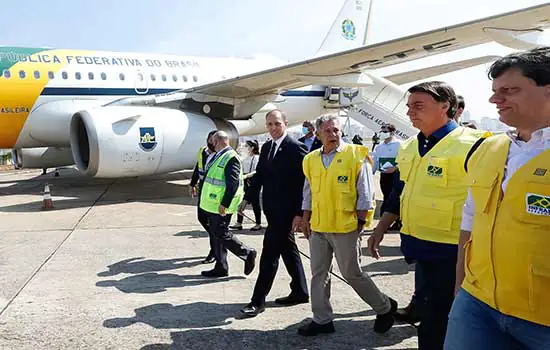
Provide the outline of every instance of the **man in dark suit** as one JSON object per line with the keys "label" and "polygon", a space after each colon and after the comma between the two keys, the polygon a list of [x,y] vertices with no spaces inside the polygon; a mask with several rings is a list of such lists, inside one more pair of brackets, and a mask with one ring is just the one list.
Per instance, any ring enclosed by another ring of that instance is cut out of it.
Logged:
{"label": "man in dark suit", "polygon": [[[309,302],[309,295],[304,270],[294,236],[294,232],[301,223],[302,212],[301,207],[304,178],[302,163],[307,151],[304,145],[287,135],[287,118],[281,110],[273,110],[266,114],[266,127],[272,139],[262,146],[259,161],[247,196],[252,196],[263,188],[262,205],[268,224],[265,232],[261,257],[259,274],[250,303],[240,310],[245,316],[254,317],[265,310],[265,300],[272,286],[278,267],[279,257],[281,257],[292,280],[290,284],[291,290],[290,294],[286,297],[276,299],[275,302],[282,305],[291,305]],[[247,200],[246,195],[240,209],[244,210]]]}
{"label": "man in dark suit", "polygon": [[[207,146],[200,149],[198,159],[193,172],[189,186],[190,194],[193,198],[197,197],[199,200],[197,204],[197,219],[208,234],[209,230],[208,213],[200,208],[200,197],[206,170],[206,165],[210,156],[216,153],[211,139],[212,135],[218,130],[209,131],[207,138]],[[209,232],[210,246],[210,250],[207,256],[203,261],[204,264],[208,264],[215,261],[214,252],[214,238]]]}
{"label": "man in dark suit", "polygon": [[305,144],[309,152],[313,151],[317,149],[321,148],[322,144],[321,140],[315,136],[315,129],[312,122],[308,121],[304,121],[302,125],[302,131],[305,135],[297,140]]}

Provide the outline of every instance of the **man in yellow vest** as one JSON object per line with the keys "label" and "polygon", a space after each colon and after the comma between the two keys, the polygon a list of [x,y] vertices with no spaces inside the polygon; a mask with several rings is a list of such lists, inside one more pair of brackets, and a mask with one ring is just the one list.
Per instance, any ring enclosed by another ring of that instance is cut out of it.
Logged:
{"label": "man in yellow vest", "polygon": [[[208,133],[207,140],[207,146],[203,146],[199,151],[198,160],[196,164],[190,181],[189,190],[192,198],[198,197],[199,201],[197,204],[197,218],[199,222],[207,232],[209,232],[208,217],[207,213],[200,208],[200,197],[205,174],[205,167],[208,161],[209,157],[214,155],[215,153],[214,145],[212,143],[211,136],[218,130],[213,130]],[[208,264],[215,261],[213,249],[214,249],[214,237],[209,234],[210,246],[210,250],[207,256],[203,261],[204,264]]]}
{"label": "man in yellow vest", "polygon": [[422,316],[418,334],[419,349],[442,349],[444,342],[448,316],[454,297],[455,272],[462,208],[467,195],[467,186],[464,182],[466,171],[464,167],[467,156],[475,144],[489,133],[472,129],[459,127],[453,118],[456,114],[457,100],[454,90],[446,82],[430,81],[413,86],[408,91],[407,112],[414,126],[420,130],[419,134],[403,142],[397,155],[397,164],[402,185],[402,194],[396,196],[394,192],[388,201],[387,210],[368,241],[369,251],[375,258],[379,257],[379,246],[387,229],[400,214],[402,220],[401,237],[401,248],[407,262],[416,262],[417,285],[421,286],[425,300],[422,304]]}
{"label": "man in yellow vest", "polygon": [[201,209],[208,213],[209,227],[209,233],[215,238],[214,253],[216,263],[213,269],[200,273],[206,277],[223,277],[228,275],[227,249],[245,261],[244,272],[247,276],[253,271],[257,254],[255,250],[245,245],[229,231],[229,224],[232,216],[237,210],[243,196],[243,173],[238,155],[229,144],[229,135],[223,131],[218,131],[211,137],[216,152],[206,165],[206,172],[201,193],[200,202]]}
{"label": "man in yellow vest", "polygon": [[484,141],[469,161],[467,182],[470,186],[462,217],[459,257],[457,264],[457,294],[450,314],[445,349],[550,349],[550,46],[512,54],[495,61],[489,71],[493,92],[489,101],[495,103],[502,122],[517,130],[493,136]]}
{"label": "man in yellow vest", "polygon": [[394,324],[393,315],[397,309],[397,302],[382,293],[367,274],[362,271],[359,262],[360,242],[359,238],[364,225],[370,223],[374,209],[374,184],[371,165],[368,160],[368,150],[365,146],[346,143],[342,141],[341,125],[337,115],[323,115],[316,120],[316,127],[323,145],[321,149],[311,152],[304,158],[303,165],[305,177],[302,208],[303,212],[303,231],[310,244],[312,278],[311,283],[311,300],[313,315],[312,322],[298,329],[299,335],[312,336],[322,333],[331,333],[335,331],[332,320],[333,314],[329,299],[330,291],[330,277],[329,273],[334,255],[344,277],[364,301],[372,307],[377,314],[374,331],[380,333],[387,332]]}

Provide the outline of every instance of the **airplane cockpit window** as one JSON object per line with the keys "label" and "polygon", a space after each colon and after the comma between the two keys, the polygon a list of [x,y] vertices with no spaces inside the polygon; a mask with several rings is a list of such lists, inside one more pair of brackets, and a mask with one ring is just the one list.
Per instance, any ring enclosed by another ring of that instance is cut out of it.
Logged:
{"label": "airplane cockpit window", "polygon": [[64,71],[62,73],[62,78],[66,80],[67,78],[68,80],[68,73]]}
{"label": "airplane cockpit window", "polygon": [[150,75],[151,81],[156,81],[156,76],[153,74]]}
{"label": "airplane cockpit window", "polygon": [[54,72],[50,71],[48,73],[48,78],[50,79],[54,79],[55,75],[54,77]]}
{"label": "airplane cockpit window", "polygon": [[81,73],[79,72],[75,72],[75,78],[78,80],[82,79],[81,78]]}
{"label": "airplane cockpit window", "polygon": [[94,76],[93,72],[89,72],[88,75],[88,79],[90,80],[94,80]]}
{"label": "airplane cockpit window", "polygon": [[167,79],[165,74],[163,74],[161,75],[162,81],[166,81]]}
{"label": "airplane cockpit window", "polygon": [[196,82],[198,81],[198,77],[197,76],[193,76],[193,81]]}
{"label": "airplane cockpit window", "polygon": [[24,70],[20,70],[19,73],[20,80],[21,79],[25,79],[26,75],[25,71]]}
{"label": "airplane cockpit window", "polygon": [[11,76],[11,72],[9,70],[5,70],[4,69],[3,74],[5,78],[10,78]]}
{"label": "airplane cockpit window", "polygon": [[101,78],[102,80],[106,80],[107,78],[107,77],[106,73],[102,72],[101,74]]}
{"label": "airplane cockpit window", "polygon": [[33,74],[35,79],[40,79],[40,72],[38,71],[34,71],[34,72]]}
{"label": "airplane cockpit window", "polygon": [[125,80],[125,76],[124,73],[120,73],[119,76],[120,80]]}
{"label": "airplane cockpit window", "polygon": [[172,77],[173,81],[176,82],[177,82],[178,78],[176,74],[173,74]]}
{"label": "airplane cockpit window", "polygon": [[182,77],[184,82],[187,82],[188,81],[187,76],[183,75]]}

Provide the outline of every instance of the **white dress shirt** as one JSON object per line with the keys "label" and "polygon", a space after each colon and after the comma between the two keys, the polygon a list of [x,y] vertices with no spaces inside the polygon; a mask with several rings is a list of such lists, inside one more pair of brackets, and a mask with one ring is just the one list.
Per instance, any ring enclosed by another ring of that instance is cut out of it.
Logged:
{"label": "white dress shirt", "polygon": [[[546,150],[550,149],[550,126],[533,132],[530,140],[526,142],[517,139],[517,135],[510,131],[506,133],[512,140],[507,158],[502,186],[503,193],[505,193],[506,187],[511,177],[514,173],[531,159],[537,156]],[[467,198],[463,210],[461,226],[461,230],[472,232],[475,207],[471,194],[471,190],[469,188]]]}
{"label": "white dress shirt", "polygon": [[[287,136],[287,131],[285,130],[282,136],[276,140],[271,140],[275,142],[275,146],[276,148],[273,155],[273,157],[274,159],[276,155],[282,142]],[[268,155],[269,157],[269,152]],[[273,148],[273,145],[272,146]]]}

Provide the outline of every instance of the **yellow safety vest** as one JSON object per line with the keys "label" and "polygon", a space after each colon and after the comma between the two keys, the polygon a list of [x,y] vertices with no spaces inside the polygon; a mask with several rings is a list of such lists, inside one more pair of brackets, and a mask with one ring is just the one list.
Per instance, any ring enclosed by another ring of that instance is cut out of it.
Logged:
{"label": "yellow safety vest", "polygon": [[[357,195],[356,184],[357,177],[369,151],[365,146],[343,143],[341,151],[337,151],[327,170],[324,166],[320,149],[311,152],[304,158],[303,166],[304,173],[310,185],[312,197],[312,211],[310,221],[311,229],[316,232],[347,233],[356,230],[358,226],[358,220],[356,210]],[[368,215],[367,219],[372,219],[372,215]]]}
{"label": "yellow safety vest", "polygon": [[468,165],[469,173],[468,178],[475,207],[475,211],[471,238],[465,247],[465,277],[463,288],[474,296],[502,313],[550,327],[550,149],[529,161],[512,175],[503,194],[502,183],[511,139],[506,135],[499,135],[486,139],[472,158]]}
{"label": "yellow safety vest", "polygon": [[462,211],[467,194],[467,184],[464,179],[466,175],[464,164],[467,155],[474,143],[482,137],[490,135],[487,132],[468,128],[458,127],[452,131],[441,140],[427,153],[422,157],[418,154],[418,137],[413,137],[403,142],[398,153],[397,161],[400,172],[400,179],[406,183],[401,196],[401,203],[402,233],[427,241],[450,244],[458,244]]}
{"label": "yellow safety vest", "polygon": [[206,146],[204,146],[200,148],[198,156],[198,169],[199,179],[202,180],[203,180],[206,174],[205,171],[203,161],[203,155],[204,151],[206,148]]}

